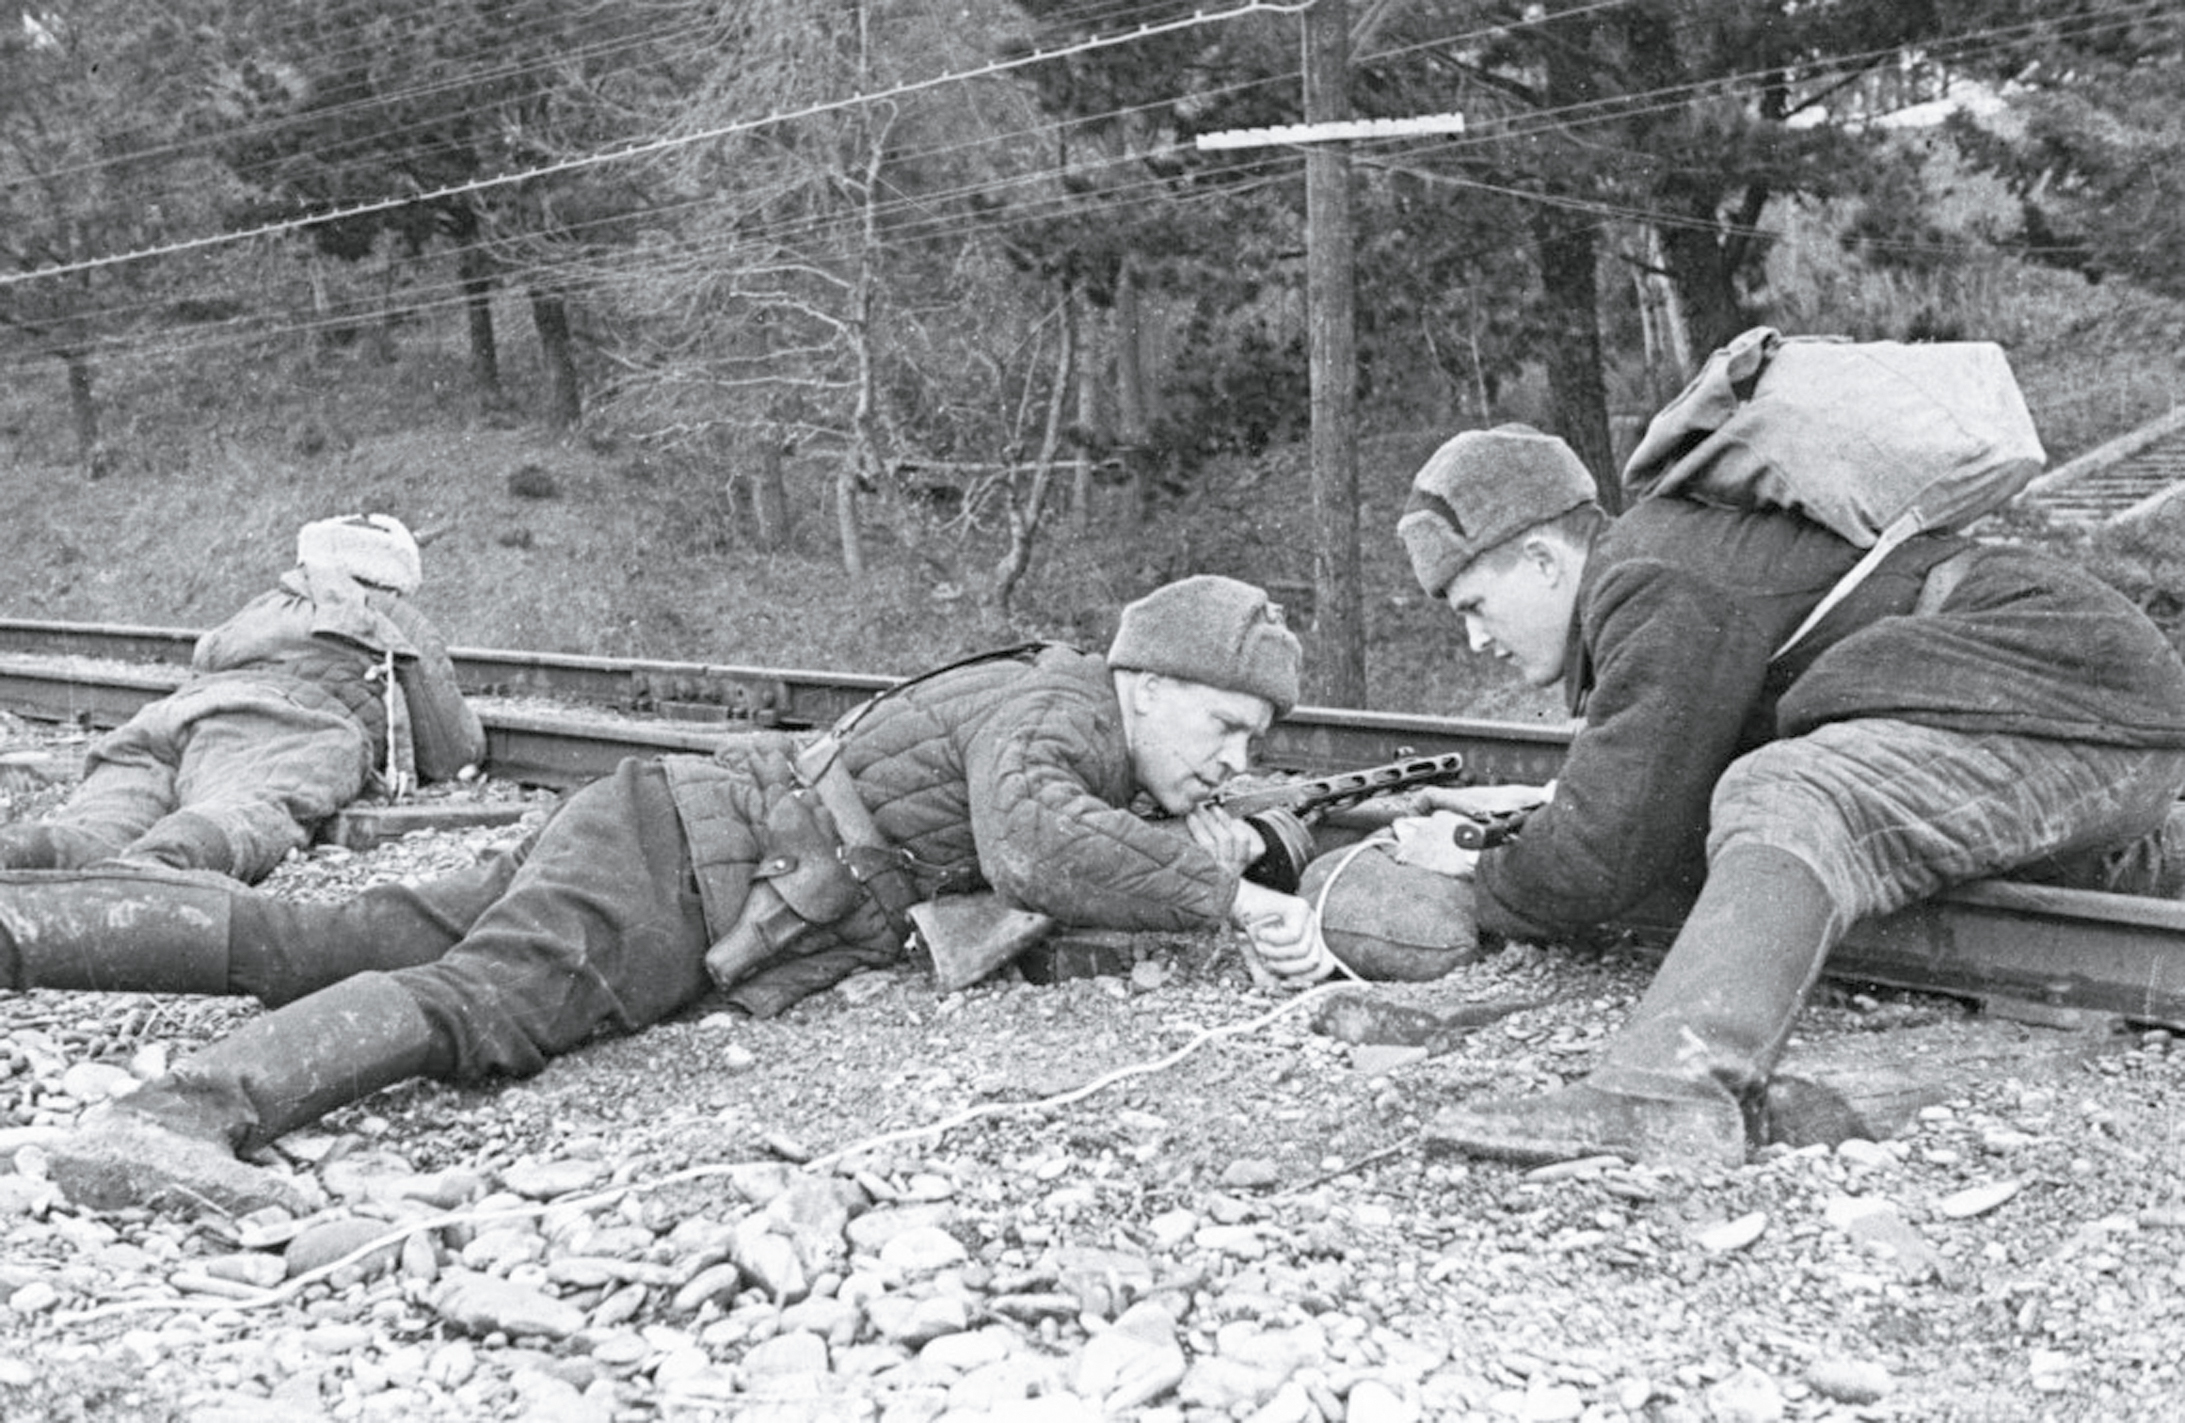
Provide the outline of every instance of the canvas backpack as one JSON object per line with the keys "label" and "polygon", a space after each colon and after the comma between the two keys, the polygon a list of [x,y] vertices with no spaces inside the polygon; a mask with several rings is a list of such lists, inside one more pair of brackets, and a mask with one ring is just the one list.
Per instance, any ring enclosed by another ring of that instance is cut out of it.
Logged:
{"label": "canvas backpack", "polygon": [[1712,354],[1695,379],[1653,418],[1622,472],[1630,498],[1676,496],[1736,507],[1792,509],[1868,551],[1775,654],[1785,653],[1904,540],[1922,532],[1958,530],[2006,504],[2038,474],[2047,459],[2002,348],[1991,342],[1858,342],[1834,336],[1785,336],[1772,327],[1755,327]]}

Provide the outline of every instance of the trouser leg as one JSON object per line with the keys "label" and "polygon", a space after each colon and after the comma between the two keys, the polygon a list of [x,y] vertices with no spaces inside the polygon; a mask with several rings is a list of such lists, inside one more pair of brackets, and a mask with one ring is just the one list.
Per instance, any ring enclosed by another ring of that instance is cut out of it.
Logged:
{"label": "trouser leg", "polygon": [[633,760],[569,798],[545,825],[509,886],[447,955],[395,975],[454,1044],[457,1077],[525,1076],[602,1031],[626,1033],[658,1021],[711,989],[704,961],[710,940],[682,829],[664,773],[657,762]]}
{"label": "trouser leg", "polygon": [[1761,748],[1730,767],[1711,806],[1710,855],[1732,842],[1767,844],[1791,851],[1813,866],[1850,922],[1898,910],[1956,884],[1999,875],[2053,876],[2057,867],[2129,858],[2133,844],[2161,834],[2185,784],[2185,753],[2092,745],[1992,734],[1963,734],[1883,720],[1829,724],[1804,736]]}
{"label": "trouser leg", "polygon": [[176,807],[176,742],[180,732],[168,708],[157,702],[94,744],[86,759],[85,775],[63,805],[44,821],[10,828],[0,839],[0,866],[28,869],[76,869],[116,855]]}
{"label": "trouser leg", "polygon": [[2122,845],[2040,860],[2011,872],[2010,878],[2070,888],[2171,900],[2185,898],[2185,802],[2170,807],[2162,826]]}
{"label": "trouser leg", "polygon": [[364,784],[371,755],[369,739],[351,716],[335,709],[302,703],[276,687],[232,688],[216,713],[197,717],[182,748],[176,774],[176,814],[153,826],[124,852],[127,856],[222,870],[249,884],[265,878],[291,850],[306,844],[319,824],[356,798]]}

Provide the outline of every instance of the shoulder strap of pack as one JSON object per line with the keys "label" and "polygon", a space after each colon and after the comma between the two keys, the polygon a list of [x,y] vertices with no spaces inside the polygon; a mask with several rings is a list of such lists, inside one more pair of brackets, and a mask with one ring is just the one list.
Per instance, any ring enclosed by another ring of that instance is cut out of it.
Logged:
{"label": "shoulder strap of pack", "polygon": [[1875,543],[1848,572],[1834,584],[1796,629],[1771,655],[1770,662],[1779,660],[1808,635],[1824,616],[1858,588],[1889,554],[1910,537],[1922,531],[1923,526],[1920,511],[1915,509],[1900,516],[1882,532]]}

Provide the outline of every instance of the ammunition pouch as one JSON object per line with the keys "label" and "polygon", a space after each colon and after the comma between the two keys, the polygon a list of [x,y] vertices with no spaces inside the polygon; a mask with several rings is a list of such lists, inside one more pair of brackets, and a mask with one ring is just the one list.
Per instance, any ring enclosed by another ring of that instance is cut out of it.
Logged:
{"label": "ammunition pouch", "polygon": [[909,931],[908,910],[919,894],[905,856],[882,842],[831,744],[823,742],[797,756],[798,775],[807,783],[779,798],[770,809],[760,839],[767,856],[754,868],[745,903],[734,925],[709,950],[705,963],[712,980],[755,1016],[767,1016],[861,968],[896,962]]}

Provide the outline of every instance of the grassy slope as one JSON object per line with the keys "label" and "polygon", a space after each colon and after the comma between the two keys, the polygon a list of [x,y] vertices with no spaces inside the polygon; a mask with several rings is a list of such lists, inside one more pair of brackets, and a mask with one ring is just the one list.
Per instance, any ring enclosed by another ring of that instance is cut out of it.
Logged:
{"label": "grassy slope", "polygon": [[[768,556],[751,550],[721,492],[728,471],[666,471],[640,450],[597,438],[557,441],[524,421],[477,415],[461,392],[460,332],[410,332],[395,364],[345,352],[308,359],[294,348],[260,350],[226,370],[200,370],[183,361],[108,368],[101,391],[117,468],[87,482],[71,460],[57,365],[0,393],[0,496],[11,510],[12,556],[0,565],[0,616],[201,626],[217,621],[290,565],[295,527],[309,519],[366,508],[402,516],[425,542],[424,607],[459,645],[898,673],[1033,635],[1103,644],[1119,604],[1167,578],[1198,570],[1309,585],[1311,540],[1302,454],[1285,452],[1214,481],[1198,508],[1143,529],[1120,525],[1105,503],[1091,535],[1072,540],[1050,524],[1037,570],[1008,623],[981,616],[885,516],[874,520],[866,583],[852,586],[838,566],[823,467],[792,470],[800,505],[794,550]],[[1432,435],[1372,442],[1365,522],[1378,647],[1385,636],[1446,653],[1449,625],[1412,597],[1387,530],[1409,473],[1434,441]],[[1448,660],[1422,689],[1391,656],[1377,656],[1376,705],[1442,711],[1472,701],[1475,670]],[[1489,693],[1488,707],[1511,714],[1538,698]],[[514,492],[543,474],[559,492],[543,499]],[[954,554],[944,535],[926,534],[927,548]]]}
{"label": "grassy slope", "polygon": [[[309,356],[296,341],[266,342],[224,363],[175,357],[108,367],[101,390],[118,463],[105,479],[84,481],[69,458],[58,367],[38,369],[0,396],[0,493],[11,511],[12,556],[0,565],[0,615],[202,626],[215,622],[289,566],[294,528],[308,519],[365,508],[400,514],[426,540],[425,606],[459,645],[899,673],[1031,635],[1102,643],[1122,602],[1167,578],[1201,570],[1309,586],[1312,544],[1304,453],[1286,450],[1210,479],[1188,508],[1137,529],[1106,511],[1082,540],[1053,534],[1009,624],[983,618],[883,520],[874,528],[869,579],[853,587],[836,562],[822,468],[794,470],[801,513],[795,550],[768,556],[750,550],[721,492],[729,471],[666,471],[636,449],[597,439],[558,442],[518,420],[479,418],[463,395],[459,331],[408,330],[393,364],[350,352]],[[2176,307],[2038,272],[2003,277],[1955,297],[1988,318],[1969,334],[2005,339],[2055,458],[2059,461],[2168,409],[2185,385]],[[1372,705],[1388,709],[1552,718],[1555,700],[1514,688],[1467,663],[1446,613],[1421,605],[1389,531],[1411,472],[1446,430],[1369,437],[1361,451]],[[1850,329],[1888,329],[1892,303],[1933,302],[1934,293],[1866,289]],[[555,497],[523,497],[510,477],[525,470],[554,484]],[[927,551],[952,552],[945,536],[913,531]]]}

